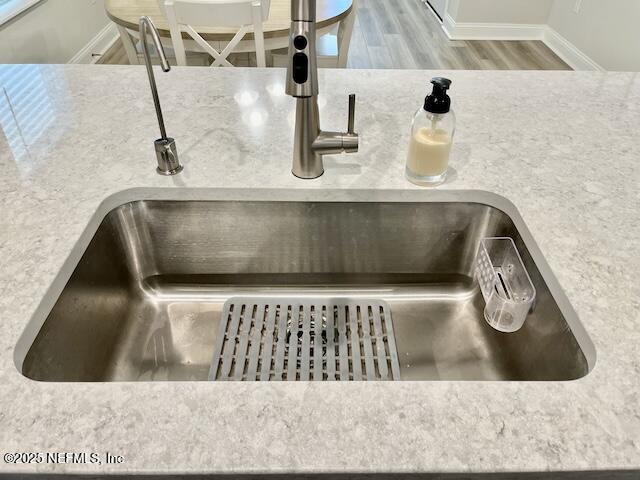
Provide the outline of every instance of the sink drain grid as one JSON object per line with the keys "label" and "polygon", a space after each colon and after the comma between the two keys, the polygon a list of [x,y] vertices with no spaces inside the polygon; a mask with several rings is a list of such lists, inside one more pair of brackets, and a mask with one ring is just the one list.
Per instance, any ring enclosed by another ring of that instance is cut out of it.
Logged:
{"label": "sink drain grid", "polygon": [[227,301],[223,308],[219,333],[216,340],[209,378],[214,381],[232,380],[237,381],[353,381],[400,380],[400,371],[390,309],[387,302],[376,300],[325,299],[267,298],[263,299],[235,297]]}

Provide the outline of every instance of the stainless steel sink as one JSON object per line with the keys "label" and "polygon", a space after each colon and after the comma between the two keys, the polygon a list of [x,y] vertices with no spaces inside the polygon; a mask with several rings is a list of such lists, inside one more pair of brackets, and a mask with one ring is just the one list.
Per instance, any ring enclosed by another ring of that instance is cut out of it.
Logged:
{"label": "stainless steel sink", "polygon": [[[392,312],[402,380],[574,380],[586,375],[595,363],[595,349],[514,206],[500,196],[481,192],[363,192],[357,195],[365,201],[347,201],[347,192],[301,192],[287,195],[288,201],[262,201],[266,193],[173,190],[128,190],[105,201],[77,245],[16,348],[16,364],[26,377],[42,381],[125,381],[206,380],[224,301],[235,296],[376,298],[387,302]],[[512,236],[538,293],[536,303],[522,330],[508,335],[494,330],[483,319],[483,299],[473,277],[473,262],[480,239],[495,236]]]}

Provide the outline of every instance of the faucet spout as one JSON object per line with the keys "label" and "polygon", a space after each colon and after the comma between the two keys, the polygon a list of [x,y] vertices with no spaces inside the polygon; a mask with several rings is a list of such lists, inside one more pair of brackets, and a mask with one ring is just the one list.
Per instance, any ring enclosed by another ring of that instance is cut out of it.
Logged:
{"label": "faucet spout", "polygon": [[316,44],[316,0],[292,0],[291,22],[286,89],[287,94],[296,98],[296,122],[294,136],[293,166],[292,173],[299,178],[308,179],[319,178],[324,172],[323,155],[357,152],[359,145],[359,137],[354,128],[355,116],[355,94],[349,97],[349,118],[347,132],[325,132],[321,130],[318,102],[318,74]]}

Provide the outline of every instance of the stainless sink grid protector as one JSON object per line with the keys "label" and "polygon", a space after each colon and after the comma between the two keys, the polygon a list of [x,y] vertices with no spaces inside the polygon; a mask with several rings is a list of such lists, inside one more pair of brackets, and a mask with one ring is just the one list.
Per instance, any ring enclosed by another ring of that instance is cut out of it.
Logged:
{"label": "stainless sink grid protector", "polygon": [[400,371],[390,309],[385,301],[367,300],[304,298],[273,298],[265,299],[236,297],[228,300],[223,307],[219,333],[215,344],[209,379],[215,381],[276,381],[280,380],[297,381],[353,381],[400,380]]}

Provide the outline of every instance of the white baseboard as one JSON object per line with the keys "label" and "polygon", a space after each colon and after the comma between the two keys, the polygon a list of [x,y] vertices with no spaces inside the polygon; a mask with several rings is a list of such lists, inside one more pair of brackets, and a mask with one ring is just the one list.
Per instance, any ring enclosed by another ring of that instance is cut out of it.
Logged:
{"label": "white baseboard", "polygon": [[574,70],[605,71],[600,65],[552,28],[543,24],[513,24],[491,23],[458,23],[447,13],[443,22],[443,29],[450,40],[541,40],[557,55]]}
{"label": "white baseboard", "polygon": [[572,68],[579,71],[605,71],[605,69],[578,48],[568,40],[551,27],[547,27],[544,33],[543,41],[553,52]]}
{"label": "white baseboard", "polygon": [[72,58],[68,63],[73,64],[92,64],[97,62],[101,55],[111,48],[119,37],[119,35],[115,24],[111,23],[104,28]]}
{"label": "white baseboard", "polygon": [[0,26],[4,24],[9,22],[22,14],[26,13],[30,9],[43,1],[41,0],[24,0],[21,2],[14,2],[4,3],[0,8]]}
{"label": "white baseboard", "polygon": [[452,40],[542,40],[544,36],[544,31],[547,27],[546,25],[536,24],[514,24],[492,23],[458,23],[447,13],[443,21],[443,28],[448,37]]}

